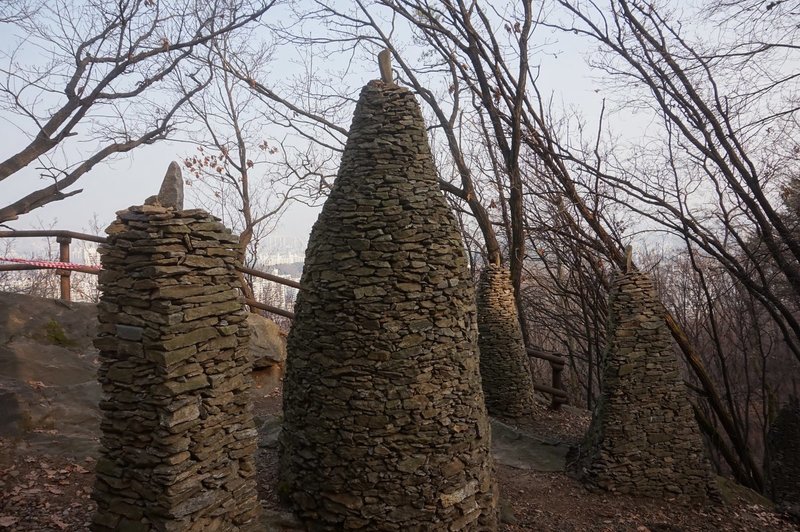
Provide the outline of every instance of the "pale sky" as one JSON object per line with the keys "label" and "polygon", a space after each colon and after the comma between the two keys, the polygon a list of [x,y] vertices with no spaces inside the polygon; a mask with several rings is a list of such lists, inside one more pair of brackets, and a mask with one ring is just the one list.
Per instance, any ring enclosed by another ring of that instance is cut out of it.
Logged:
{"label": "pale sky", "polygon": [[[146,146],[99,165],[77,182],[71,189],[83,188],[85,192],[36,210],[9,225],[16,229],[47,227],[54,223],[56,228],[89,232],[91,219],[95,216],[103,227],[113,220],[115,212],[135,204],[141,204],[146,197],[157,193],[162,178],[170,161],[181,159],[192,152],[192,146],[186,143],[164,141],[152,146]],[[545,95],[552,93],[555,107],[565,106],[579,108],[589,124],[595,124],[604,92],[592,78],[585,62],[586,49],[578,43],[564,41],[562,36],[562,42],[549,49],[559,52],[557,57],[545,56],[533,56],[532,61],[540,60],[544,66],[538,83]],[[294,203],[283,217],[274,234],[306,238],[320,210]],[[34,188],[30,182],[43,183],[38,176],[35,161],[26,169],[0,183],[0,199],[5,203]],[[4,141],[0,156],[4,159],[24,144],[26,140],[23,134],[13,129],[19,118],[11,116],[6,111],[0,111],[0,119],[4,120]],[[0,48],[7,49],[14,38],[0,26]],[[283,50],[279,62],[292,61]],[[364,76],[362,83],[366,83],[370,77],[378,77],[376,65],[373,76]],[[191,207],[189,194],[187,194],[187,207]],[[590,125],[590,129],[596,130],[596,126]],[[270,80],[264,80],[267,86]]]}

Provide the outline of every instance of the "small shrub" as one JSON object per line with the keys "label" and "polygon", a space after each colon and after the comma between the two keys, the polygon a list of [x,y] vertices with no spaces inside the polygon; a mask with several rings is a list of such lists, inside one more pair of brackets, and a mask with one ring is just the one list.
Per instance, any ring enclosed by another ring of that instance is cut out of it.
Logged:
{"label": "small shrub", "polygon": [[62,326],[54,320],[50,320],[45,326],[46,339],[52,344],[64,347],[76,346],[76,342],[72,339],[68,338]]}

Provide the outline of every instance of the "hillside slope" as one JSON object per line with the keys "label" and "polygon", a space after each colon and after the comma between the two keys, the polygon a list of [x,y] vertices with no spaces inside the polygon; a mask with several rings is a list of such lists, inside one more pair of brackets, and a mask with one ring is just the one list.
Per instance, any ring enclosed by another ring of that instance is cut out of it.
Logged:
{"label": "hillside slope", "polygon": [[47,446],[60,452],[84,454],[93,452],[96,446],[99,421],[98,402],[100,398],[100,389],[96,379],[97,351],[92,344],[97,322],[95,305],[87,303],[68,303],[16,294],[0,293],[0,409],[4,414],[0,419],[0,437],[24,438],[33,445]]}

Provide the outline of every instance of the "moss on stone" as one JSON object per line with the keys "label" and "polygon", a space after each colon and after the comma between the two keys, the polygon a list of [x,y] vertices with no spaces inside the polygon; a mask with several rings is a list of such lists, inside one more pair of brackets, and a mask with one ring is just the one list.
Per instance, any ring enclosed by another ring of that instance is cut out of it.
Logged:
{"label": "moss on stone", "polygon": [[61,325],[56,321],[51,319],[45,326],[45,338],[49,343],[63,347],[73,347],[77,345],[76,341],[69,338]]}

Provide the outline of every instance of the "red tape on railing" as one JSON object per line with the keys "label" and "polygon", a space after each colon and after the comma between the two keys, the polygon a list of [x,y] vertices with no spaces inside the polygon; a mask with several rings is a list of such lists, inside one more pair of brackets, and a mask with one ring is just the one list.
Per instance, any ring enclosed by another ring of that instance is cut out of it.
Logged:
{"label": "red tape on railing", "polygon": [[85,270],[100,271],[102,267],[98,266],[77,264],[64,262],[50,261],[41,261],[25,259],[2,257],[0,257],[0,261],[25,264],[44,268],[53,269],[76,270]]}

